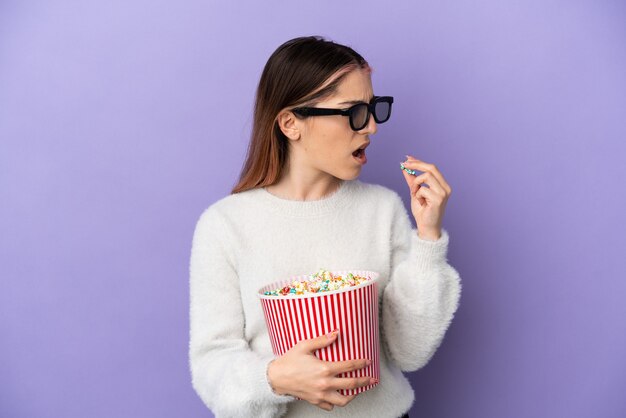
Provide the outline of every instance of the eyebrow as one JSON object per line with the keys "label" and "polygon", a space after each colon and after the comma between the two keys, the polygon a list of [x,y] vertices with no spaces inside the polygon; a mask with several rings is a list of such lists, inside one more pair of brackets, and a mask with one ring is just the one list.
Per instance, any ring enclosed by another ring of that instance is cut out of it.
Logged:
{"label": "eyebrow", "polygon": [[[363,103],[365,102],[361,100],[349,100],[351,101],[346,101],[339,103],[340,105],[345,104],[356,104]],[[364,103],[368,103],[375,97],[373,95],[372,98],[368,101]]]}

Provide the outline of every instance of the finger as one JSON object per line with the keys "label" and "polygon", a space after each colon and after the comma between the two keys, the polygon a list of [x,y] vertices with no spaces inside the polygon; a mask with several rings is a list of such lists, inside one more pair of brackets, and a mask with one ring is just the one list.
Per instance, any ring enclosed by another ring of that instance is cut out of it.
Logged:
{"label": "finger", "polygon": [[434,203],[438,205],[443,201],[443,198],[430,189],[423,187],[417,191],[416,196],[417,197],[422,197],[428,202]]}
{"label": "finger", "polygon": [[308,353],[321,349],[332,344],[337,338],[339,331],[337,328],[333,332],[313,338],[299,341],[297,344],[292,347],[292,349],[301,350]]}
{"label": "finger", "polygon": [[450,186],[447,182],[442,174],[437,167],[433,164],[425,163],[421,161],[417,160],[411,160],[405,163],[405,167],[415,170],[419,170],[431,173],[434,179],[438,182],[441,187],[441,190],[445,192],[444,195],[450,195],[452,190]]}
{"label": "finger", "polygon": [[[436,178],[431,172],[426,172],[416,177],[415,178],[414,182],[419,184],[417,185],[425,184],[432,190],[434,190],[439,196],[446,197],[446,192],[442,186]],[[416,193],[419,187],[412,187],[411,190],[413,194]]]}
{"label": "finger", "polygon": [[403,175],[411,192],[414,193],[413,189],[414,179],[417,177],[419,177],[424,174],[411,174],[406,171],[407,170],[402,169],[402,165],[400,168],[401,168]]}
{"label": "finger", "polygon": [[328,385],[330,389],[331,388],[336,390],[343,389],[356,389],[362,387],[367,386],[374,383],[374,379],[368,376],[363,377],[359,377],[351,378],[346,377],[344,378],[333,378]]}
{"label": "finger", "polygon": [[422,161],[415,159],[410,159],[403,163],[405,167],[414,170],[418,170],[432,173],[434,177],[435,177],[447,194],[451,194],[451,188],[437,167],[433,164],[426,163]]}
{"label": "finger", "polygon": [[368,359],[355,359],[353,360],[340,361],[332,362],[327,362],[327,365],[332,376],[342,373],[347,372],[358,370],[368,366]]}
{"label": "finger", "polygon": [[329,403],[321,401],[317,406],[324,410],[329,411],[333,410],[334,407],[335,406]]}
{"label": "finger", "polygon": [[410,189],[411,195],[415,195],[415,194],[420,187],[424,184],[428,185],[427,181],[428,177],[428,173],[423,173],[415,177],[411,176],[409,187]]}
{"label": "finger", "polygon": [[413,175],[409,173],[405,170],[403,170],[404,176],[410,189],[411,195],[414,195],[419,188],[424,184],[428,187],[434,187],[437,192],[443,196],[447,195],[445,191],[441,186],[432,173],[428,172],[423,173],[418,175]]}
{"label": "finger", "polygon": [[431,172],[439,182],[444,190],[449,194],[451,193],[451,188],[437,167],[433,164],[428,163],[412,158],[404,162],[405,167],[415,170],[415,169],[426,172]]}
{"label": "finger", "polygon": [[[422,187],[421,185],[426,178],[424,173],[416,177],[405,173],[405,178],[409,187],[411,199],[415,197],[418,190]],[[421,207],[425,204],[425,200],[418,197],[418,201]]]}
{"label": "finger", "polygon": [[354,399],[357,395],[343,395],[340,393],[336,391],[331,391],[326,398],[326,402],[330,403],[337,406],[343,407],[345,406]]}

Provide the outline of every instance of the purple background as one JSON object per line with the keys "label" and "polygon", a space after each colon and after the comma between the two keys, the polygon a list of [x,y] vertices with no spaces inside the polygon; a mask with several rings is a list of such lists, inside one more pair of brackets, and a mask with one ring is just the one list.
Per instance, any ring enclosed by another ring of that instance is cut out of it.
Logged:
{"label": "purple background", "polygon": [[277,2],[132,1],[1,1],[0,10],[0,417],[205,417],[211,415],[191,387],[188,365],[188,265],[193,227],[203,209],[229,192],[239,171],[248,141],[255,88],[266,60],[280,43],[297,36],[316,34],[353,46],[373,64],[375,93],[395,96],[394,117],[373,138],[361,179],[396,189],[408,201],[408,188],[397,165],[407,153],[437,165],[454,190],[443,222],[451,237],[449,260],[463,278],[461,306],[441,348],[426,367],[409,375],[416,394],[412,417],[626,417],[625,248],[624,205],[626,201],[626,6],[620,1],[429,1]]}

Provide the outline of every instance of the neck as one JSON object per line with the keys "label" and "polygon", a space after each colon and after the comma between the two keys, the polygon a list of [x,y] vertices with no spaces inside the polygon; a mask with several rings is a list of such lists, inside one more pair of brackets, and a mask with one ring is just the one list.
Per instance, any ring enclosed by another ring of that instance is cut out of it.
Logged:
{"label": "neck", "polygon": [[267,191],[281,198],[291,200],[305,201],[320,200],[336,191],[339,187],[342,180],[327,173],[322,172],[313,168],[300,165],[296,165],[286,164],[284,172],[278,182],[266,187]]}

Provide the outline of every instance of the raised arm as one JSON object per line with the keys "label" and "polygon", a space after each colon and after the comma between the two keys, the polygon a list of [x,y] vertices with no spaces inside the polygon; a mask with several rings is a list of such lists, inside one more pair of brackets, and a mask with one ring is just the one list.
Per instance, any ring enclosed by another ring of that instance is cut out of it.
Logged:
{"label": "raised arm", "polygon": [[409,217],[400,197],[396,195],[392,233],[391,275],[382,297],[382,323],[381,328],[383,348],[392,361],[403,371],[414,371],[426,365],[440,345],[458,307],[461,291],[460,274],[447,263],[446,257],[449,240],[449,234],[444,228],[438,240],[432,241],[418,237],[417,230],[412,228]]}

